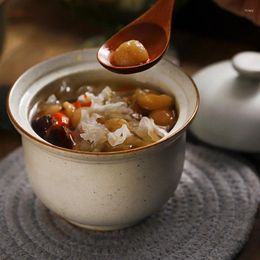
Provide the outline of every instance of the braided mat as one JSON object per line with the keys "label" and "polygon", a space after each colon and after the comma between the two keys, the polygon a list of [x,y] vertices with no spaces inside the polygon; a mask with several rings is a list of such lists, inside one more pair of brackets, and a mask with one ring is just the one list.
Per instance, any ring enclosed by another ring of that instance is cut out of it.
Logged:
{"label": "braided mat", "polygon": [[106,232],[88,231],[75,227],[48,210],[41,203],[33,194],[26,177],[21,149],[16,150],[0,163],[0,259],[76,259],[143,259],[190,259],[195,260],[208,259],[232,259],[239,252],[246,240],[251,229],[256,209],[260,199],[260,187],[257,177],[249,167],[240,162],[225,155],[205,148],[188,145],[184,173],[177,190],[173,196],[159,213],[130,228],[118,231]]}

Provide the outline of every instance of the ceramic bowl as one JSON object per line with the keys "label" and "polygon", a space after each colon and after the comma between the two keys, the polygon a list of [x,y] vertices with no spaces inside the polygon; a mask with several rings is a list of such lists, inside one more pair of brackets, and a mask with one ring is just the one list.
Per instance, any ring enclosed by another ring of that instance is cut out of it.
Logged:
{"label": "ceramic bowl", "polygon": [[[11,89],[8,100],[8,110],[9,116],[16,129],[21,133],[24,152],[25,164],[32,188],[42,203],[57,214],[70,222],[82,227],[99,230],[109,230],[118,229],[130,226],[136,223],[159,210],[174,192],[178,184],[183,170],[185,150],[185,131],[197,112],[199,100],[197,89],[191,79],[182,72],[179,68],[166,58],[152,68],[144,72],[130,75],[123,75],[115,74],[106,70],[97,62],[95,49],[77,51],[53,58],[31,68],[20,77]],[[100,153],[85,152],[69,150],[54,146],[41,139],[32,129],[30,122],[34,108],[38,101],[46,97],[65,80],[69,82],[70,86],[82,84],[89,78],[103,80],[126,80],[130,78],[143,83],[147,82],[157,86],[164,92],[175,95],[179,112],[179,117],[176,124],[166,137],[151,145],[127,151]]]}

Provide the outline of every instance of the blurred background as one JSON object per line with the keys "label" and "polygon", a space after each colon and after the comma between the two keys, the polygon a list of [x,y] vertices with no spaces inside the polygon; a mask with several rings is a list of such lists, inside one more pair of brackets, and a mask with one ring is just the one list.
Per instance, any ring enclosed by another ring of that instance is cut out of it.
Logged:
{"label": "blurred background", "polygon": [[[7,7],[6,41],[0,64],[0,83],[11,85],[21,73],[31,66],[49,57],[78,48],[97,46],[122,26],[136,17],[151,5],[155,0],[36,0],[8,0]],[[186,72],[191,74],[201,67],[218,60],[230,58],[237,52],[245,50],[260,50],[260,27],[253,25],[250,21],[232,14],[220,8],[211,0],[192,1],[188,0],[176,0],[173,22],[172,46],[177,50],[181,64]]]}

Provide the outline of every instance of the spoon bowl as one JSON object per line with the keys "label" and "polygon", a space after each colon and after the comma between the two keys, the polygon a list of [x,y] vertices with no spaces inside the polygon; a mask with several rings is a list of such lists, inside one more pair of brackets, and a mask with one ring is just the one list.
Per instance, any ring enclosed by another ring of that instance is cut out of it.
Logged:
{"label": "spoon bowl", "polygon": [[[145,70],[151,67],[160,60],[167,49],[169,45],[171,30],[171,22],[174,0],[158,0],[147,12],[122,29],[101,46],[97,54],[98,61],[106,68],[114,72],[125,74],[140,72]],[[142,43],[148,52],[149,58],[146,62],[138,65],[130,66],[118,66],[112,63],[111,62],[111,56],[116,49],[124,42],[125,42],[131,40],[136,40]]]}

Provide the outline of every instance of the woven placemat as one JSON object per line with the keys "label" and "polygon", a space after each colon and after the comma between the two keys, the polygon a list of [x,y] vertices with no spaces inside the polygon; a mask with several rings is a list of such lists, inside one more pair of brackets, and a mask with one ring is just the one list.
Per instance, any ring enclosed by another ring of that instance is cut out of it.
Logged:
{"label": "woven placemat", "polygon": [[239,252],[246,240],[251,229],[255,214],[260,198],[260,188],[258,179],[252,170],[244,164],[225,155],[205,148],[188,145],[187,150],[184,174],[176,192],[160,212],[137,225],[127,229],[109,232],[98,232],[84,230],[73,226],[46,209],[34,195],[27,180],[24,168],[22,150],[18,149],[0,163],[0,259],[121,259],[190,259],[194,260],[211,259],[231,259]]}

